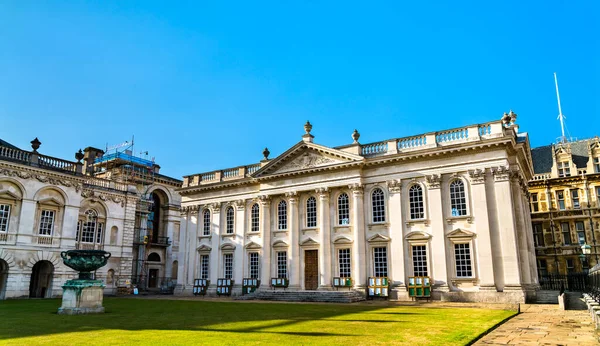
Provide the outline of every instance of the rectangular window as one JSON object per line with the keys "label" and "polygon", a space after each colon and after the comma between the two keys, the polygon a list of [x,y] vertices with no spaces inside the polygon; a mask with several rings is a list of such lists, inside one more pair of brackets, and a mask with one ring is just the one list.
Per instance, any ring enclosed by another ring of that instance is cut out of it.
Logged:
{"label": "rectangular window", "polygon": [[534,223],[533,225],[534,241],[534,245],[537,247],[541,247],[545,246],[543,231],[541,223]]}
{"label": "rectangular window", "polygon": [[532,193],[531,196],[531,211],[533,212],[537,212],[539,211],[538,194],[539,193]]}
{"label": "rectangular window", "polygon": [[538,262],[538,267],[539,275],[541,276],[545,276],[548,274],[547,269],[547,264],[545,259],[539,259]]}
{"label": "rectangular window", "polygon": [[420,245],[416,246],[412,246],[413,271],[414,276],[428,276],[427,261],[427,253],[425,245]]}
{"label": "rectangular window", "polygon": [[596,187],[596,206],[599,207],[600,207],[600,186]]}
{"label": "rectangular window", "polygon": [[233,277],[233,254],[224,254],[223,259],[224,266],[224,270],[223,274],[225,279],[232,279]]}
{"label": "rectangular window", "polygon": [[203,235],[206,236],[210,235],[211,231],[211,217],[210,212],[209,210],[205,210],[203,213]]}
{"label": "rectangular window", "polygon": [[279,251],[281,252],[277,252],[277,278],[287,278],[287,252],[285,251]]}
{"label": "rectangular window", "polygon": [[574,268],[574,260],[572,259],[566,259],[566,266],[568,270],[573,270]]}
{"label": "rectangular window", "polygon": [[388,277],[387,254],[387,247],[377,247],[373,248],[374,262],[374,277]]}
{"label": "rectangular window", "polygon": [[560,190],[561,191],[556,191],[557,202],[559,210],[565,210],[566,208],[565,206],[564,191]]}
{"label": "rectangular window", "polygon": [[567,177],[571,175],[570,172],[569,162],[559,162],[558,165],[558,173],[559,177]]}
{"label": "rectangular window", "polygon": [[41,213],[39,228],[39,235],[51,236],[53,232],[54,218],[55,212],[51,210],[42,210]]}
{"label": "rectangular window", "polygon": [[561,223],[561,227],[563,236],[563,241],[564,245],[570,245],[572,244],[571,240],[570,229],[569,223]]}
{"label": "rectangular window", "polygon": [[249,253],[249,272],[250,278],[253,278],[258,279],[259,277],[259,254],[256,252],[251,252],[253,253]]}
{"label": "rectangular window", "polygon": [[200,278],[203,279],[209,279],[209,255],[201,255],[201,269]]}
{"label": "rectangular window", "polygon": [[593,163],[594,161],[594,172],[596,173],[600,173],[600,157],[595,157]]}
{"label": "rectangular window", "polygon": [[350,278],[351,276],[351,264],[350,249],[340,249],[339,248],[338,253],[339,276],[342,278]]}
{"label": "rectangular window", "polygon": [[470,249],[470,243],[464,243],[462,244],[454,244],[455,251],[456,271],[457,277],[472,277],[472,269]]}
{"label": "rectangular window", "polygon": [[10,205],[4,204],[0,204],[0,232],[8,232],[8,226],[10,214]]}
{"label": "rectangular window", "polygon": [[576,189],[572,190],[571,189],[572,204],[574,209],[580,209],[580,203],[579,201],[578,190]]}
{"label": "rectangular window", "polygon": [[585,222],[578,221],[580,222],[576,222],[576,228],[578,241],[579,245],[583,245],[586,244],[585,230],[584,223]]}
{"label": "rectangular window", "polygon": [[101,244],[103,239],[103,235],[104,225],[103,223],[98,223],[97,225],[96,242],[97,244]]}
{"label": "rectangular window", "polygon": [[94,231],[96,224],[95,222],[83,222],[83,227],[81,239],[81,242],[88,243],[93,243],[94,241]]}

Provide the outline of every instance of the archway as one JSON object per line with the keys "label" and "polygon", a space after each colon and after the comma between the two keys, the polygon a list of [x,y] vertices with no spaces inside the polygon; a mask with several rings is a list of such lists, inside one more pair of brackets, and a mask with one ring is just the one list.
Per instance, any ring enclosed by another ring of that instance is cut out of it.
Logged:
{"label": "archway", "polygon": [[0,260],[0,300],[6,299],[5,298],[6,291],[7,287],[8,269],[8,264],[5,260],[1,259]]}
{"label": "archway", "polygon": [[43,260],[36,263],[33,267],[30,281],[29,298],[46,298],[51,297],[52,282],[53,278],[54,267],[52,263],[48,261]]}
{"label": "archway", "polygon": [[[158,288],[159,280],[159,269],[155,267],[152,267],[148,269],[148,288]],[[155,253],[151,253],[148,257],[148,262],[155,262],[159,263],[161,262],[161,258],[159,254]]]}

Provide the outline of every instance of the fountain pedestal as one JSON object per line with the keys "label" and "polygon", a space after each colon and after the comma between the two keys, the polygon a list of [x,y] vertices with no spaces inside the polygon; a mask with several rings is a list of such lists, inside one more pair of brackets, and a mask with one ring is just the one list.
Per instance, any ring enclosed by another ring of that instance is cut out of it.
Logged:
{"label": "fountain pedestal", "polygon": [[105,286],[101,280],[93,280],[91,272],[105,265],[110,257],[110,253],[100,250],[71,250],[60,253],[65,265],[80,272],[78,279],[68,280],[63,286],[63,292],[62,305],[58,310],[58,314],[66,314],[70,315],[83,314],[104,313],[103,300],[104,290]]}
{"label": "fountain pedestal", "polygon": [[81,314],[104,313],[103,301],[104,285],[101,280],[83,280],[78,279],[74,280],[68,280],[63,287],[62,305],[58,310],[58,314],[63,314],[72,315]]}

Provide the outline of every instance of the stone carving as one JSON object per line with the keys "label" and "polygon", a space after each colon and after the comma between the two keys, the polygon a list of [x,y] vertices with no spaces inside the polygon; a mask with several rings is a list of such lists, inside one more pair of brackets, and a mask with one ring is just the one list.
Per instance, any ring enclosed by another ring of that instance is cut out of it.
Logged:
{"label": "stone carving", "polygon": [[288,199],[290,203],[296,203],[297,201],[297,192],[295,191],[289,191],[291,192],[286,192],[285,195]]}
{"label": "stone carving", "polygon": [[511,175],[511,173],[510,166],[506,165],[508,166],[503,166],[493,167],[491,170],[494,176],[495,181],[506,181],[510,179]]}
{"label": "stone carving", "polygon": [[316,188],[315,191],[318,195],[319,194],[320,199],[324,199],[329,198],[329,191],[327,187]]}
{"label": "stone carving", "polygon": [[348,185],[348,187],[352,192],[355,195],[362,195],[364,191],[364,188],[361,183],[356,183]]}
{"label": "stone carving", "polygon": [[290,171],[299,170],[317,167],[327,165],[333,163],[340,162],[333,159],[318,154],[316,153],[306,152],[301,155],[278,170],[277,173],[281,173]]}
{"label": "stone carving", "polygon": [[485,169],[474,169],[476,170],[471,170],[468,172],[470,179],[471,183],[476,184],[485,182]]}
{"label": "stone carving", "polygon": [[236,206],[237,210],[244,210],[245,208],[245,201],[241,199],[234,201],[234,205]]}
{"label": "stone carving", "polygon": [[390,193],[400,193],[402,184],[400,179],[395,179],[397,180],[391,180],[387,182],[387,185]]}
{"label": "stone carving", "polygon": [[221,203],[217,202],[213,203],[210,206],[213,212],[213,213],[217,214],[220,213],[221,207]]}
{"label": "stone carving", "polygon": [[441,180],[441,175],[439,174],[434,174],[426,176],[426,181],[428,188],[435,189],[440,188]]}
{"label": "stone carving", "polygon": [[261,195],[257,197],[257,199],[262,205],[266,205],[270,203],[270,196],[266,195]]}

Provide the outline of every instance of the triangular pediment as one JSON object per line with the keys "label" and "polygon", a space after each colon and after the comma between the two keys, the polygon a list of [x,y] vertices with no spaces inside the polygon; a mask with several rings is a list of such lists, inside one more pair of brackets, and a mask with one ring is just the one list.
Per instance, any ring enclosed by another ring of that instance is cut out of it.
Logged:
{"label": "triangular pediment", "polygon": [[7,189],[3,189],[5,190],[0,190],[0,199],[8,199],[19,200],[21,199],[20,196],[13,192]]}
{"label": "triangular pediment", "polygon": [[453,231],[448,233],[447,236],[449,238],[471,238],[475,236],[476,235],[472,232],[461,229],[457,229]]}
{"label": "triangular pediment", "polygon": [[42,199],[37,202],[40,204],[41,204],[53,206],[61,206],[63,205],[61,201],[56,198],[52,197],[50,197],[48,198]]}
{"label": "triangular pediment", "polygon": [[384,235],[377,233],[379,234],[377,234],[373,236],[368,239],[368,242],[386,242],[390,241],[390,238]]}
{"label": "triangular pediment", "polygon": [[197,251],[202,252],[209,252],[213,249],[211,247],[205,244],[203,244],[197,247]]}
{"label": "triangular pediment", "polygon": [[309,238],[305,240],[301,243],[302,246],[313,245],[318,245],[319,243],[312,238]]}
{"label": "triangular pediment", "polygon": [[405,239],[410,241],[423,240],[427,240],[431,238],[431,235],[427,233],[420,231],[411,231],[413,232],[409,232],[405,237]]}
{"label": "triangular pediment", "polygon": [[259,244],[255,242],[252,241],[244,246],[246,247],[244,248],[249,249],[259,249],[263,247]]}
{"label": "triangular pediment", "polygon": [[364,161],[364,157],[313,143],[300,142],[273,160],[253,174],[253,177],[258,178],[272,175],[287,174],[318,169],[328,169]]}

